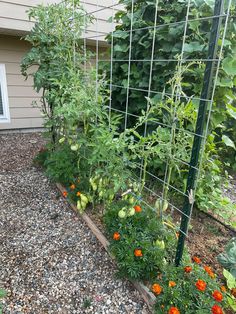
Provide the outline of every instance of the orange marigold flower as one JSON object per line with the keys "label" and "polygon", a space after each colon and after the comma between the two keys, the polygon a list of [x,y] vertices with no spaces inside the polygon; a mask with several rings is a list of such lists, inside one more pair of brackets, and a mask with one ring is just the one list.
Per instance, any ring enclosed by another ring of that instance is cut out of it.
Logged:
{"label": "orange marigold flower", "polygon": [[212,271],[211,267],[207,266],[205,266],[204,269],[208,274],[212,273]]}
{"label": "orange marigold flower", "polygon": [[214,305],[214,307],[213,305],[211,309],[212,313],[213,314],[223,314],[223,311],[221,307],[217,305]]}
{"label": "orange marigold flower", "polygon": [[137,205],[134,206],[135,212],[141,212],[142,210],[141,206]]}
{"label": "orange marigold flower", "polygon": [[68,192],[66,191],[65,191],[61,194],[66,198],[68,196]]}
{"label": "orange marigold flower", "polygon": [[168,312],[168,314],[180,314],[180,312],[177,307],[171,307]]}
{"label": "orange marigold flower", "polygon": [[217,290],[215,290],[212,295],[215,300],[219,302],[221,302],[223,300],[223,296],[221,292]]}
{"label": "orange marigold flower", "polygon": [[71,190],[74,190],[76,188],[75,184],[71,184],[70,187]]}
{"label": "orange marigold flower", "polygon": [[78,191],[76,194],[78,197],[81,195],[81,192]]}
{"label": "orange marigold flower", "polygon": [[157,295],[159,295],[162,291],[162,287],[158,284],[156,283],[152,285],[152,291]]}
{"label": "orange marigold flower", "polygon": [[209,272],[211,273],[208,273],[211,278],[215,278],[215,274],[213,272]]}
{"label": "orange marigold flower", "polygon": [[173,281],[169,281],[169,287],[175,287],[176,285],[177,284]]}
{"label": "orange marigold flower", "polygon": [[134,251],[134,255],[137,257],[142,257],[143,256],[142,251],[141,249],[135,249]]}
{"label": "orange marigold flower", "polygon": [[200,258],[199,258],[196,256],[195,256],[192,258],[195,263],[200,264],[201,262]]}
{"label": "orange marigold flower", "polygon": [[113,235],[113,239],[117,241],[120,240],[120,234],[117,232],[116,231]]}
{"label": "orange marigold flower", "polygon": [[195,285],[198,290],[201,291],[205,291],[207,285],[205,281],[199,279],[196,283]]}
{"label": "orange marigold flower", "polygon": [[222,292],[226,292],[227,290],[225,286],[224,285],[220,287],[222,288],[220,288]]}
{"label": "orange marigold flower", "polygon": [[192,267],[190,266],[186,266],[185,268],[184,266],[184,270],[186,273],[190,273],[192,271]]}

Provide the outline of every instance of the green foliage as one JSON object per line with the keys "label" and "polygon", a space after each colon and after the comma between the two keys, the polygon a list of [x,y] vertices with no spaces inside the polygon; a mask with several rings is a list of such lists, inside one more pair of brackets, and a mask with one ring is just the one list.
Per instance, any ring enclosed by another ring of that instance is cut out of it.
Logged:
{"label": "green foliage", "polygon": [[[220,291],[219,284],[216,279],[211,278],[207,272],[200,266],[195,264],[187,264],[192,269],[188,274],[185,270],[183,266],[176,267],[172,266],[167,266],[165,270],[152,284],[159,284],[162,289],[161,293],[157,297],[155,308],[155,314],[167,313],[171,307],[176,307],[179,311],[179,313],[190,314],[206,314],[211,313],[211,308],[216,304],[222,308],[226,306],[226,293]],[[199,279],[206,283],[206,288],[203,292],[197,289],[196,284]],[[216,301],[213,296],[213,291],[217,291],[223,295],[223,302]]]}
{"label": "green foliage", "polygon": [[21,65],[22,74],[27,78],[33,75],[34,83],[34,88],[37,92],[41,91],[42,94],[40,107],[45,120],[45,126],[49,129],[52,142],[54,145],[58,134],[58,129],[60,125],[60,120],[55,119],[55,107],[66,105],[65,95],[61,95],[63,85],[65,81],[70,82],[72,75],[78,73],[79,69],[82,69],[82,65],[85,60],[82,54],[82,45],[81,36],[85,22],[86,24],[90,20],[84,18],[85,11],[80,5],[80,1],[67,0],[57,4],[53,4],[45,6],[40,5],[29,10],[29,18],[35,20],[36,22],[29,35],[25,36],[25,40],[29,42],[32,47],[23,59]]}
{"label": "green foliage", "polygon": [[[115,256],[118,266],[118,276],[134,279],[149,279],[155,277],[158,271],[162,271],[166,264],[173,261],[175,254],[175,249],[176,241],[175,232],[164,225],[157,217],[156,213],[149,209],[142,207],[142,212],[136,212],[130,204],[126,201],[118,201],[111,204],[106,212],[104,219],[108,237],[111,241],[110,248],[111,254]],[[113,236],[115,232],[118,232],[120,236],[120,240],[114,240]],[[135,256],[135,250],[141,250],[143,256]],[[124,217],[119,213],[122,208],[128,214]]]}
{"label": "green foliage", "polygon": [[219,255],[217,259],[218,259],[219,263],[227,270],[236,278],[236,238],[232,238],[228,244],[227,245],[224,252]]}
{"label": "green foliage", "polygon": [[48,157],[49,153],[49,152],[46,148],[45,146],[45,148],[41,148],[37,155],[35,157],[33,161],[36,166],[44,167],[44,164]]}
{"label": "green foliage", "polygon": [[235,311],[236,311],[236,298],[235,294],[236,284],[236,278],[229,272],[225,269],[223,270],[223,274],[226,280],[227,286],[230,291],[230,292],[227,293],[227,300],[230,307]]}
{"label": "green foliage", "polygon": [[[132,89],[148,89],[150,74],[151,47],[153,42],[153,29],[156,5],[156,1],[149,1],[134,1],[133,29],[140,29],[132,32],[132,42],[131,59],[136,61],[131,63],[130,76],[129,105],[129,113],[139,115],[147,108],[151,101],[159,105],[159,111],[156,117],[164,134],[170,138],[168,125],[173,125],[173,110],[171,114],[171,107],[177,109],[176,118],[177,124],[176,129],[180,123],[184,130],[194,132],[198,105],[198,101],[193,97],[200,97],[203,75],[205,67],[202,62],[189,62],[187,67],[179,76],[177,89],[173,89],[173,79],[177,74],[176,68],[181,53],[184,23],[175,23],[185,20],[187,0],[180,0],[168,1],[162,0],[158,2],[157,25],[155,39],[155,46],[151,89],[159,93],[151,92],[149,100],[144,92]],[[235,29],[236,24],[235,19],[236,5],[232,4],[231,15],[224,48],[222,67],[220,71],[214,100],[208,141],[203,161],[202,175],[198,185],[199,189],[196,195],[196,203],[201,209],[214,211],[220,215],[223,207],[223,218],[228,219],[235,207],[222,194],[220,190],[222,185],[227,184],[227,179],[222,171],[225,163],[220,161],[220,153],[224,157],[223,161],[229,161],[233,167],[235,160],[235,146],[234,139],[236,135],[235,120],[235,91],[236,74],[234,68],[236,48]],[[116,13],[116,20],[119,24],[113,34],[114,47],[113,52],[113,81],[115,85],[113,89],[112,106],[120,110],[124,110],[126,106],[128,69],[130,28],[131,24],[131,0],[120,1],[126,6],[126,10]],[[184,59],[206,59],[212,18],[205,19],[213,15],[214,1],[206,0],[191,1],[186,41],[184,48]],[[176,132],[176,139],[169,148],[165,159],[157,158],[150,163],[148,167],[154,167],[159,176],[164,176],[166,161],[174,161],[169,156],[172,150],[171,156],[189,163],[189,153],[193,139],[184,132]],[[169,168],[169,181],[175,186],[184,190],[182,182],[186,182],[187,168],[176,161]],[[178,148],[174,155],[175,147],[179,145],[177,136],[179,136],[180,147],[184,147],[184,141],[189,149],[182,150],[188,154],[178,154]],[[172,100],[163,103],[163,96],[166,92]],[[179,93],[181,87],[181,102],[173,102]],[[135,123],[134,118],[130,117],[128,122],[132,127]],[[189,103],[184,95],[192,97]],[[204,18],[204,21],[197,20],[199,18]],[[110,35],[107,40],[111,40]],[[110,73],[108,68],[108,78]]]}
{"label": "green foliage", "polygon": [[91,139],[88,145],[91,149],[91,153],[88,157],[88,163],[91,169],[93,169],[93,175],[91,178],[91,185],[95,199],[103,199],[104,201],[109,203],[120,190],[125,190],[127,187],[127,181],[130,175],[130,172],[125,161],[126,144],[123,138],[123,133],[119,134],[118,131],[120,120],[120,116],[114,116],[109,123],[108,116],[104,116],[96,125],[92,126],[92,134]]}
{"label": "green foliage", "polygon": [[[184,23],[178,23],[181,21],[185,21],[187,0],[180,0],[168,1],[162,0],[158,1],[155,42],[154,60],[152,74],[152,89],[160,93],[160,98],[163,91],[169,92],[170,85],[167,83],[174,75],[179,56],[182,50],[182,45],[184,30]],[[153,29],[155,16],[156,4],[155,0],[136,1],[134,4],[133,29],[137,29],[132,36],[132,45],[131,58],[136,61],[131,64],[130,79],[130,87],[147,89],[149,82],[150,68],[149,61],[143,63],[143,60],[151,60],[151,50],[153,39]],[[197,59],[206,58],[214,5],[214,1],[208,0],[199,0],[197,1],[192,1],[190,5],[188,27],[186,35],[186,42],[184,48],[184,59]],[[224,107],[229,103],[227,99],[232,93],[232,89],[235,84],[235,79],[236,75],[234,66],[236,49],[235,28],[235,4],[233,4],[231,10],[231,15],[224,48],[224,55],[223,64],[220,74],[219,81],[216,93],[213,116],[213,129],[228,118]],[[131,24],[131,0],[120,0],[126,6],[125,10],[121,11],[116,14],[116,20],[119,24],[113,33],[114,41],[113,57],[114,61],[113,68],[113,81],[120,86],[125,86],[128,75],[129,35],[129,31]],[[185,93],[190,96],[194,95],[200,96],[204,66],[202,63],[196,62],[191,65],[188,72],[184,73],[182,85]],[[129,108],[129,112],[139,114],[140,110],[146,108],[145,94],[134,90],[130,90]],[[126,98],[126,91],[124,88],[114,87],[113,105],[120,109],[125,108]],[[221,83],[227,79],[232,82],[232,86],[225,86]],[[205,18],[204,21],[195,20],[199,18]],[[152,93],[151,98],[156,94]],[[173,61],[163,61],[168,59]],[[111,40],[110,35],[107,39]]]}
{"label": "green foliage", "polygon": [[44,165],[46,169],[46,175],[55,182],[59,182],[67,185],[69,181],[70,182],[73,182],[76,176],[78,176],[77,157],[76,153],[71,150],[69,145],[64,144],[64,145],[58,148],[49,154],[45,162],[44,161]]}

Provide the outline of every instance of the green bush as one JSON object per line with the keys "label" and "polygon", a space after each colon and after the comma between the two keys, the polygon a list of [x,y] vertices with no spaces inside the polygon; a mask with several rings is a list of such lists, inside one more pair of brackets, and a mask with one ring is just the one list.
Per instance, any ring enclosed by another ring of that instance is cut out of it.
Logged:
{"label": "green bush", "polygon": [[[137,212],[127,201],[118,201],[111,204],[107,210],[104,217],[104,221],[108,238],[111,239],[110,249],[111,253],[116,259],[118,267],[118,272],[119,276],[132,279],[138,279],[142,280],[152,278],[156,276],[157,272],[162,271],[167,263],[173,262],[175,256],[176,240],[175,231],[164,225],[157,217],[156,213],[150,209],[143,207],[142,208],[141,212]],[[122,208],[126,214],[125,216],[120,213]],[[119,234],[120,238],[117,240],[113,239]]]}
{"label": "green bush", "polygon": [[220,289],[219,284],[214,275],[209,267],[204,268],[199,265],[190,263],[185,266],[176,267],[172,266],[166,267],[165,271],[159,275],[157,279],[152,284],[152,290],[157,298],[155,308],[155,313],[158,314],[166,313],[173,314],[217,314],[223,314],[223,310],[226,306],[226,293]]}
{"label": "green bush", "polygon": [[75,179],[79,174],[77,164],[77,154],[71,150],[69,145],[64,144],[64,145],[58,148],[49,154],[45,162],[44,161],[44,165],[46,169],[46,174],[49,178],[55,182],[58,182],[66,185],[66,186],[75,180]]}

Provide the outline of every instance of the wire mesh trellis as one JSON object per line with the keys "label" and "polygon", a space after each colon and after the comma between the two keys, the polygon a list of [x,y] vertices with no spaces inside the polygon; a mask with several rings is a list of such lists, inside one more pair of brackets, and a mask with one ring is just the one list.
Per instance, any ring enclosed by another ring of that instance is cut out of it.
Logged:
{"label": "wire mesh trellis", "polygon": [[[172,210],[180,215],[179,238],[176,253],[176,265],[180,263],[183,253],[185,240],[188,235],[188,228],[192,213],[197,185],[200,177],[200,173],[203,160],[203,152],[206,145],[213,104],[222,58],[227,29],[230,16],[231,0],[226,3],[224,0],[215,0],[212,9],[212,15],[190,19],[190,13],[194,6],[195,0],[186,0],[185,18],[181,20],[158,22],[160,0],[153,1],[154,11],[152,25],[137,27],[134,20],[136,5],[141,1],[130,0],[128,17],[130,22],[129,29],[121,29],[127,33],[126,39],[129,44],[126,58],[118,58],[114,53],[115,38],[114,34],[117,23],[116,13],[121,9],[126,10],[122,4],[114,0],[110,1],[106,8],[96,0],[96,9],[85,14],[94,16],[93,26],[84,24],[84,52],[86,60],[87,50],[95,40],[96,45],[94,62],[96,69],[97,85],[99,80],[99,70],[109,63],[109,74],[107,86],[109,90],[109,102],[107,107],[110,123],[113,111],[124,116],[123,124],[124,130],[130,125],[130,120],[139,119],[140,115],[130,111],[131,93],[135,92],[141,94],[147,109],[149,104],[149,99],[155,96],[164,97],[174,97],[175,102],[187,104],[189,100],[197,102],[197,109],[194,130],[178,127],[174,118],[171,123],[155,120],[156,125],[169,129],[172,135],[169,146],[174,145],[175,131],[192,137],[192,144],[188,160],[183,160],[177,156],[172,156],[176,163],[184,166],[188,174],[186,183],[181,187],[173,185],[168,179],[169,159],[167,155],[163,175],[158,175],[149,168],[146,172],[152,184],[146,183],[144,189],[151,197],[160,198],[163,202],[167,199],[165,193],[166,188],[181,197],[181,201],[176,203],[173,199],[168,199],[169,204]],[[174,95],[167,90],[156,90],[153,81],[155,63],[167,64],[174,63],[180,72],[186,64],[200,64],[205,66],[202,72],[202,89],[198,94],[189,95],[181,91],[181,87],[176,89]],[[194,32],[190,26],[194,23],[204,23],[208,22],[209,43],[205,54],[197,58],[188,58],[186,54],[187,34]],[[157,58],[159,48],[156,43],[156,36],[167,27],[171,28],[182,27],[181,43],[179,43],[179,54],[175,57]],[[150,57],[133,58],[135,48],[133,41],[135,34],[144,30],[152,33],[150,51]],[[131,75],[133,64],[139,63],[148,64],[148,78],[145,86],[133,86]],[[124,75],[123,79],[116,82],[117,78],[114,74],[114,67],[119,67],[119,63],[127,65],[127,74]],[[114,105],[114,101],[117,96],[117,91],[125,94],[123,108],[118,108]],[[107,35],[109,35],[110,57],[100,55],[104,50],[104,43]],[[134,164],[141,174],[144,167],[144,162],[142,158]],[[150,198],[143,198],[139,200],[153,209],[153,204]],[[104,20],[104,16],[110,16],[109,23],[105,17],[106,28],[101,29],[101,20]],[[148,123],[146,121],[143,132],[144,137],[150,132]],[[131,179],[135,181],[140,181],[140,176],[136,171]],[[98,90],[96,86],[96,100],[98,96]],[[127,167],[132,166],[127,162]]]}

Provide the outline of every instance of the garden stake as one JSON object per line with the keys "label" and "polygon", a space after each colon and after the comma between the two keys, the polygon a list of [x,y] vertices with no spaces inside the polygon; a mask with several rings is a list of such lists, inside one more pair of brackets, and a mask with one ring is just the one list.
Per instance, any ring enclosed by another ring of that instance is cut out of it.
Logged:
{"label": "garden stake", "polygon": [[[203,84],[199,106],[198,114],[194,139],[192,150],[186,189],[186,195],[189,195],[195,187],[196,176],[199,159],[201,148],[202,141],[207,114],[207,108],[208,102],[212,95],[213,74],[215,62],[211,60],[216,59],[217,55],[218,41],[220,37],[220,29],[223,9],[224,1],[222,0],[215,0],[214,15],[211,31],[209,44],[208,51],[208,61],[206,61],[206,66],[204,75]],[[184,198],[183,212],[181,220],[179,239],[178,241],[175,262],[177,267],[180,263],[183,255],[184,247],[192,206],[191,202],[188,196]]]}

